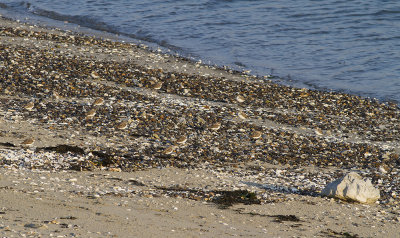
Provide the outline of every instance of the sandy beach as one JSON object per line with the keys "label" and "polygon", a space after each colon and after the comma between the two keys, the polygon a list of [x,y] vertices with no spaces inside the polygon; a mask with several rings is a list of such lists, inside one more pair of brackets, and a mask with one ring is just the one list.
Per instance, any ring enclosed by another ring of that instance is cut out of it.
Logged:
{"label": "sandy beach", "polygon": [[[258,77],[150,50],[146,46],[106,39],[104,35],[86,36],[79,33],[24,24],[0,18],[0,233],[2,237],[227,237],[235,236],[256,237],[397,237],[400,229],[400,144],[400,111],[397,105],[335,92],[323,92],[274,84],[268,76]],[[381,199],[370,205],[351,203],[318,195],[325,185],[353,170],[367,178],[381,191]]]}

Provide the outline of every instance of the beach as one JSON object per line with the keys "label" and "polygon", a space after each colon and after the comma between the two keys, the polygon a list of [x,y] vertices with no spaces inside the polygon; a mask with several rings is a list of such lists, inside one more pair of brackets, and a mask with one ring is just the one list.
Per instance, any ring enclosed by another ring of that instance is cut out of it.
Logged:
{"label": "beach", "polygon": [[[400,111],[397,105],[340,93],[318,91],[275,84],[267,77],[261,78],[225,68],[208,65],[149,49],[145,46],[108,39],[104,35],[86,36],[79,33],[30,25],[0,18],[0,164],[1,212],[0,233],[6,237],[158,237],[217,237],[243,236],[266,237],[396,237],[400,228],[399,169]],[[355,171],[367,178],[381,191],[380,201],[369,205],[350,203],[318,195],[325,185],[351,171]]]}

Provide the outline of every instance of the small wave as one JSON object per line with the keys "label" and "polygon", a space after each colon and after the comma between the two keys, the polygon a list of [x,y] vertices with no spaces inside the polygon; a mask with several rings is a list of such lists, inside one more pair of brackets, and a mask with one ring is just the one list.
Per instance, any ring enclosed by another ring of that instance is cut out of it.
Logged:
{"label": "small wave", "polygon": [[241,62],[237,61],[233,62],[234,64],[240,67],[244,67],[242,68],[248,67],[246,65]]}
{"label": "small wave", "polygon": [[86,27],[97,30],[105,31],[116,34],[119,33],[115,29],[115,27],[109,25],[92,16],[67,15],[61,14],[56,12],[43,9],[35,6],[28,2],[22,1],[18,2],[10,3],[6,4],[0,3],[0,7],[8,9],[15,11],[19,13],[29,13],[34,15],[43,17],[59,21],[66,21]]}
{"label": "small wave", "polygon": [[100,17],[92,16],[78,15],[74,15],[62,14],[57,12],[44,9],[37,7],[28,2],[22,1],[20,2],[16,2],[12,4],[6,4],[0,3],[0,8],[8,8],[21,13],[28,13],[32,14],[36,16],[47,18],[53,20],[72,23],[80,26],[85,27],[96,30],[128,37],[133,39],[147,42],[152,43],[171,50],[177,52],[181,53],[185,52],[183,48],[168,43],[168,41],[160,39],[160,40],[154,38],[147,32],[139,28],[138,28],[132,33],[125,31],[120,30],[119,28],[113,25],[105,23],[104,21],[100,20]]}
{"label": "small wave", "polygon": [[30,12],[36,15],[48,18],[59,21],[66,21],[86,27],[97,30],[104,31],[112,33],[117,34],[119,33],[114,26],[109,25],[102,21],[92,16],[69,15],[65,15],[52,11],[50,11],[38,8],[31,8]]}
{"label": "small wave", "polygon": [[23,1],[17,1],[19,2],[5,3],[0,3],[0,8],[7,9],[12,9],[18,11],[25,11],[25,12],[31,7],[31,3]]}
{"label": "small wave", "polygon": [[400,10],[382,10],[380,11],[379,11],[373,14],[373,15],[377,16],[386,15],[399,14],[400,12]]}

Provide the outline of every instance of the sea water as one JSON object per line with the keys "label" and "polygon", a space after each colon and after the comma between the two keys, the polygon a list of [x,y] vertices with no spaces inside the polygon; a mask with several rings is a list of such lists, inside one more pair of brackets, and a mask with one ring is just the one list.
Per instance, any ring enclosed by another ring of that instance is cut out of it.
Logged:
{"label": "sea water", "polygon": [[340,91],[375,98],[400,102],[400,0],[286,0],[274,1],[252,0],[182,0],[178,1],[166,0],[143,1],[135,0],[57,0],[33,0],[29,1],[11,0],[0,0],[0,13],[6,16],[22,20],[38,20],[50,23],[55,21],[68,22],[85,27],[117,34],[158,45],[175,53],[211,64],[224,65],[241,70],[251,70],[252,75],[272,75],[283,84],[317,89]]}

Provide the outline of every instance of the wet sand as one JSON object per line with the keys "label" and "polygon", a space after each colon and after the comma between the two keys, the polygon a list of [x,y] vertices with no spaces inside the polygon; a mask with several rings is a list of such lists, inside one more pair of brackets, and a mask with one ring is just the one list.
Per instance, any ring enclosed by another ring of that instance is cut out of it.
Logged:
{"label": "wet sand", "polygon": [[[399,110],[397,106],[346,94],[298,89],[275,84],[266,77],[262,78],[205,65],[158,52],[149,51],[146,47],[81,35],[76,33],[27,25],[0,19],[0,102],[1,216],[0,233],[8,237],[28,236],[103,237],[153,237],[161,234],[167,237],[213,237],[218,236],[293,237],[395,237],[400,228],[399,191]],[[318,196],[324,185],[350,171],[356,171],[369,178],[381,191],[381,199],[374,205],[351,204]]]}

